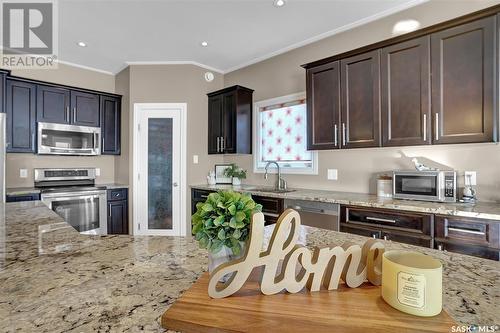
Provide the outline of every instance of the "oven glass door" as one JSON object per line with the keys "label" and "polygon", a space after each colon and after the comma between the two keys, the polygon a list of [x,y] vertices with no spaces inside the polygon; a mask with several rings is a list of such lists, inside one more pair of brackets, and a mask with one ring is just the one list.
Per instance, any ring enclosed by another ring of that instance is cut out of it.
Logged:
{"label": "oven glass door", "polygon": [[438,188],[439,184],[437,175],[395,175],[395,194],[413,196],[433,198],[438,198]]}
{"label": "oven glass door", "polygon": [[50,200],[51,204],[51,209],[64,219],[68,223],[80,232],[86,232],[100,228],[100,200],[99,195],[93,195],[89,196],[81,196],[58,198],[54,198]]}

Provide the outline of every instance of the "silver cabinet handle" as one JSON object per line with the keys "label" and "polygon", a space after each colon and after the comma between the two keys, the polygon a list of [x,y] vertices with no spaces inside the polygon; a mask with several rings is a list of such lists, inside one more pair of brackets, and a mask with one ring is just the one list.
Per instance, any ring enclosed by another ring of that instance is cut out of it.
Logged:
{"label": "silver cabinet handle", "polygon": [[347,145],[346,144],[346,128],[345,123],[342,123],[342,130],[343,142],[343,146]]}
{"label": "silver cabinet handle", "polygon": [[377,239],[378,238],[376,233],[373,233],[372,236],[372,238]]}
{"label": "silver cabinet handle", "polygon": [[427,116],[425,113],[423,116],[423,140],[426,141],[427,141]]}
{"label": "silver cabinet handle", "polygon": [[396,223],[396,220],[390,219],[379,218],[371,217],[366,217],[367,220],[381,222]]}
{"label": "silver cabinet handle", "polygon": [[388,236],[386,235],[384,235],[383,239],[387,241],[388,240]]}
{"label": "silver cabinet handle", "polygon": [[70,122],[70,108],[69,104],[66,108],[66,114],[68,122]]}
{"label": "silver cabinet handle", "polygon": [[111,217],[111,208],[110,210],[108,206],[108,217]]}
{"label": "silver cabinet handle", "polygon": [[478,231],[466,229],[452,227],[448,227],[449,232],[450,231],[454,231],[464,233],[479,235],[485,235],[485,232]]}
{"label": "silver cabinet handle", "polygon": [[334,124],[334,145],[337,146],[338,146],[338,125],[336,124]]}
{"label": "silver cabinet handle", "polygon": [[438,250],[441,251],[443,251],[443,247],[440,243],[438,246]]}
{"label": "silver cabinet handle", "polygon": [[438,141],[439,139],[439,113],[436,113],[435,116],[435,140]]}
{"label": "silver cabinet handle", "polygon": [[220,152],[220,137],[217,137],[217,152]]}
{"label": "silver cabinet handle", "polygon": [[225,138],[223,137],[221,137],[221,152],[224,152],[225,148]]}
{"label": "silver cabinet handle", "polygon": [[73,120],[75,123],[76,119],[76,114],[77,110],[75,106],[73,109]]}

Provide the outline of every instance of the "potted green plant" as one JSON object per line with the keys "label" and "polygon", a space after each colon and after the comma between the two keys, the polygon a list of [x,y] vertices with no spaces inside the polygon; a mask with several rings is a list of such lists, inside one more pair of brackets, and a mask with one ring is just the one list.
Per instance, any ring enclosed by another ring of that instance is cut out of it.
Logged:
{"label": "potted green plant", "polygon": [[262,211],[262,205],[255,203],[250,194],[246,194],[230,191],[218,191],[220,192],[210,194],[205,202],[201,202],[196,205],[197,209],[196,213],[192,217],[192,233],[199,244],[200,248],[204,248],[208,250],[209,266],[209,273],[218,266],[223,263],[240,257],[243,255],[250,229],[251,218],[254,213]]}
{"label": "potted green plant", "polygon": [[246,179],[247,173],[247,171],[242,169],[239,167],[234,163],[232,163],[229,167],[225,169],[224,174],[227,177],[231,177],[232,179],[232,185],[235,186],[240,186],[241,184],[241,179]]}

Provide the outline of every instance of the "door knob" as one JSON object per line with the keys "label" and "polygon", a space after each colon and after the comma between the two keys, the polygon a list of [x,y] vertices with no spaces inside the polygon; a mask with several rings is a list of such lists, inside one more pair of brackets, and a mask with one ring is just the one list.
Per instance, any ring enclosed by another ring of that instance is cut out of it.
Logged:
{"label": "door knob", "polygon": [[176,183],[175,181],[172,185],[174,186],[172,187],[177,187],[178,185],[177,181]]}

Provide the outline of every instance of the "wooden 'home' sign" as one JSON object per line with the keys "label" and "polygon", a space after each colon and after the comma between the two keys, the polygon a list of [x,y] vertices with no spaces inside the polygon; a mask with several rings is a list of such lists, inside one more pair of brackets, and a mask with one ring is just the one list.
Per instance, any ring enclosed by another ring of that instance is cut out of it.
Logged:
{"label": "wooden 'home' sign", "polygon": [[[244,284],[255,267],[263,266],[263,270],[260,287],[262,293],[268,295],[275,294],[285,290],[291,293],[296,293],[306,287],[311,291],[319,291],[322,285],[329,290],[337,289],[341,278],[351,288],[359,287],[366,280],[375,285],[381,285],[381,268],[382,256],[385,250],[384,245],[376,240],[372,239],[367,241],[363,246],[347,242],[340,246],[309,249],[303,246],[297,245],[300,226],[300,218],[299,213],[291,209],[287,209],[278,220],[266,251],[261,252],[264,235],[264,216],[261,212],[252,216],[251,230],[245,254],[241,259],[222,264],[211,274],[208,289],[209,296],[213,298],[221,298],[229,296],[237,292]],[[219,280],[227,274],[231,274],[230,280],[220,284]]]}

